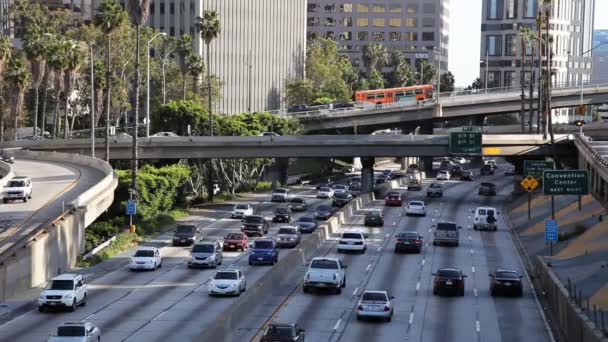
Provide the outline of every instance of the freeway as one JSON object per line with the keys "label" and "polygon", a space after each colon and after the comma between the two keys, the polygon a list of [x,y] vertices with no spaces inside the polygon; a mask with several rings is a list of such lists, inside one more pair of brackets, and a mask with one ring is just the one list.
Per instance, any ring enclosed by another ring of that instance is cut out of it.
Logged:
{"label": "freeway", "polygon": [[36,229],[39,225],[48,223],[60,215],[63,211],[63,203],[67,204],[89,188],[103,178],[103,174],[97,170],[73,164],[62,164],[21,159],[17,159],[13,165],[15,176],[28,176],[32,181],[32,198],[26,203],[18,201],[0,204],[0,253],[8,248],[30,231]]}
{"label": "freeway", "polygon": [[[497,176],[495,180],[502,190],[495,198],[478,196],[476,190],[477,182],[449,184],[442,199],[427,200],[429,210],[426,218],[402,217],[400,208],[385,208],[385,229],[365,228],[360,219],[344,229],[355,229],[369,234],[370,247],[364,255],[339,255],[332,249],[328,255],[342,257],[347,267],[347,284],[341,295],[305,294],[299,286],[275,309],[270,310],[263,305],[234,333],[240,336],[232,340],[249,340],[260,331],[263,325],[271,321],[296,322],[306,330],[306,338],[315,341],[522,341],[552,341],[534,295],[526,281],[523,298],[494,298],[489,295],[489,273],[499,268],[524,270],[502,216],[499,217],[499,228],[497,232],[479,232],[472,229],[472,209],[483,204],[500,208],[506,197],[513,178]],[[391,323],[357,321],[354,311],[360,294],[365,290],[386,290],[395,297],[395,314]],[[443,267],[460,268],[467,276],[465,297],[439,297],[432,294],[432,273]],[[460,247],[432,246],[432,225],[440,219],[454,220],[463,227]],[[425,249],[421,255],[394,254],[392,247],[394,233],[403,230],[415,230],[424,236]],[[424,192],[408,192],[408,199],[423,199]],[[301,282],[306,269],[301,266],[296,282]],[[382,202],[376,201],[374,207],[382,207]],[[265,304],[270,305],[274,300],[270,300]]]}

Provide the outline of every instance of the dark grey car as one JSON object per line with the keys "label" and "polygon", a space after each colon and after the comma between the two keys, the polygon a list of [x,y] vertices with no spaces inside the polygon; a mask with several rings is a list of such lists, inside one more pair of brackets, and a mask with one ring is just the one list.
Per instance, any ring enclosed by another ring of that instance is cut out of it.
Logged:
{"label": "dark grey car", "polygon": [[173,236],[172,241],[173,246],[186,245],[191,245],[200,239],[199,238],[200,229],[197,225],[191,224],[182,224],[177,226]]}

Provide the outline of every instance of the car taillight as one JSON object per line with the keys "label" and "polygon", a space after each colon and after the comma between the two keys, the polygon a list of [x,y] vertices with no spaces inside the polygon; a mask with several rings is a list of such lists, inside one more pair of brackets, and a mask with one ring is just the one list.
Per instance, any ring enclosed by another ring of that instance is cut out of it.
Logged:
{"label": "car taillight", "polygon": [[399,239],[398,238],[397,243],[402,243],[405,241],[400,239]]}
{"label": "car taillight", "polygon": [[363,310],[363,306],[361,305],[359,305],[358,308],[358,310]]}
{"label": "car taillight", "polygon": [[390,310],[389,306],[385,306],[384,309],[385,312],[391,311]]}
{"label": "car taillight", "polygon": [[415,240],[416,245],[417,244],[421,244],[422,241],[420,240]]}

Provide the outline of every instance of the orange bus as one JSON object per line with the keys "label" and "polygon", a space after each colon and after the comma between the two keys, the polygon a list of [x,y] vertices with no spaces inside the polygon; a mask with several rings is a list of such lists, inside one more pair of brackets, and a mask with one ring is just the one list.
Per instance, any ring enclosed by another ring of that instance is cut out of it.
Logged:
{"label": "orange bus", "polygon": [[370,102],[376,104],[416,101],[422,101],[426,99],[432,99],[433,95],[433,85],[416,85],[414,86],[384,89],[356,91],[354,95],[354,100],[358,102]]}

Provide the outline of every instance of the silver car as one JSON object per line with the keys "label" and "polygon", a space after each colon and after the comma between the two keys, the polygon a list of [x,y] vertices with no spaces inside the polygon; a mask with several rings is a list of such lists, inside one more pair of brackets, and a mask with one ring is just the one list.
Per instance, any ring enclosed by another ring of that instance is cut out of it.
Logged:
{"label": "silver car", "polygon": [[362,295],[357,306],[357,319],[361,320],[365,318],[378,318],[390,322],[393,315],[393,306],[392,301],[394,297],[388,295],[387,291],[377,291],[365,290]]}
{"label": "silver car", "polygon": [[210,267],[215,268],[223,262],[222,248],[218,241],[202,241],[194,244],[192,249],[190,258],[189,258],[187,263],[189,268],[200,267]]}
{"label": "silver car", "polygon": [[46,342],[88,342],[99,341],[101,338],[101,334],[100,329],[90,322],[68,322],[59,326],[55,335],[50,335]]}

